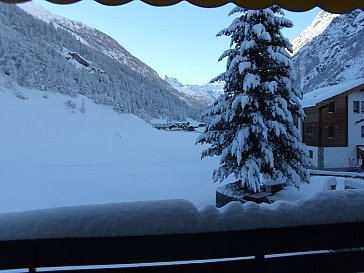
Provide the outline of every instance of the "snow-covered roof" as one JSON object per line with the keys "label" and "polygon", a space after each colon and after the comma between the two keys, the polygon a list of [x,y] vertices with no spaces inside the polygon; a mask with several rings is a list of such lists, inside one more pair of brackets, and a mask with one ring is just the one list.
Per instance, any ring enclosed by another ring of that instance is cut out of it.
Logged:
{"label": "snow-covered roof", "polygon": [[303,98],[302,103],[303,108],[306,108],[315,106],[319,103],[350,90],[361,85],[364,85],[364,78],[354,80],[336,85],[329,86],[322,88],[317,89],[305,94],[304,94]]}
{"label": "snow-covered roof", "polygon": [[263,179],[262,181],[263,185],[270,186],[281,185],[285,183],[280,180],[272,179]]}

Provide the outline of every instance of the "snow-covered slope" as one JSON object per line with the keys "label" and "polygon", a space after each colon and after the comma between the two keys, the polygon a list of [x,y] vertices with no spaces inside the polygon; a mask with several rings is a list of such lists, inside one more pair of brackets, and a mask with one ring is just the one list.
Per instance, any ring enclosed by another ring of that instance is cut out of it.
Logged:
{"label": "snow-covered slope", "polygon": [[[111,37],[94,28],[88,26],[80,22],[74,21],[51,13],[42,7],[30,1],[17,5],[22,9],[33,16],[45,22],[54,24],[53,25],[57,28],[63,29],[69,32],[82,43],[127,66],[146,77],[148,77],[155,81],[162,81],[157,73],[157,72],[132,55],[123,47],[119,44]],[[211,104],[211,99],[209,96],[205,99],[199,95],[199,91],[195,96],[187,93],[179,93],[173,89],[169,89],[170,92],[178,97],[192,107],[200,109],[206,108],[206,105]],[[196,115],[193,117],[197,118],[200,115]]]}
{"label": "snow-covered slope", "polygon": [[184,85],[175,78],[170,78],[172,77],[165,76],[164,80],[171,85],[171,86],[182,94],[191,99],[198,101],[205,106],[211,105],[223,91],[224,83],[220,82],[216,83],[209,83],[202,85]]}
{"label": "snow-covered slope", "polygon": [[[117,113],[110,107],[97,104],[84,96],[72,97],[57,93],[24,88],[16,84],[8,77],[4,77],[0,75],[0,212],[18,211],[61,206],[161,199],[187,199],[199,206],[214,203],[215,187],[211,180],[212,169],[217,165],[217,159],[200,160],[202,147],[195,145],[196,133],[159,131],[135,115]],[[86,112],[81,110],[83,104]]]}
{"label": "snow-covered slope", "polygon": [[52,14],[30,2],[18,6],[0,3],[0,71],[11,77],[22,86],[44,90],[49,90],[74,96],[81,94],[101,104],[112,106],[115,111],[135,114],[146,120],[163,117],[175,120],[184,120],[188,117],[198,119],[202,111],[201,106],[189,104],[180,98],[180,94],[158,76],[156,72],[130,54],[112,38],[97,30]]}
{"label": "snow-covered slope", "polygon": [[70,32],[82,43],[93,48],[118,61],[123,64],[127,65],[136,71],[148,76],[158,76],[157,72],[156,72],[131,54],[111,37],[94,28],[88,26],[80,22],[75,21],[53,14],[47,10],[31,1],[30,1],[17,5],[23,10],[37,18],[42,20],[47,23],[52,23],[57,28],[61,28]]}
{"label": "snow-covered slope", "polygon": [[353,12],[338,16],[329,14],[325,12],[321,12],[312,24],[293,42],[296,52],[293,58],[297,72],[297,87],[301,89],[305,93],[309,92],[315,89],[339,83],[364,77],[364,12],[360,10],[354,10]]}
{"label": "snow-covered slope", "polygon": [[293,49],[293,54],[296,54],[299,49],[300,49],[306,45],[310,42],[316,37],[320,35],[327,27],[335,17],[340,16],[337,14],[332,14],[328,12],[324,11],[321,11],[314,19],[308,27],[303,30],[303,32],[292,41]]}

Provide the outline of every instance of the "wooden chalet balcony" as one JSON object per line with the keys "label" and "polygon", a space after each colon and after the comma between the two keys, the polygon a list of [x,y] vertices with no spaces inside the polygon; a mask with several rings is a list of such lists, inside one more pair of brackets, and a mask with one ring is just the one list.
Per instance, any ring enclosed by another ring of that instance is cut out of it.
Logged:
{"label": "wooden chalet balcony", "polygon": [[[347,223],[290,227],[237,231],[184,234],[87,238],[77,238],[0,241],[0,269],[22,269],[26,272],[36,272],[39,268],[43,272],[109,272],[142,273],[147,272],[168,273],[198,273],[202,272],[215,273],[254,272],[301,273],[316,272],[364,272],[364,221],[355,223]],[[72,266],[89,266],[86,268],[76,268]]]}

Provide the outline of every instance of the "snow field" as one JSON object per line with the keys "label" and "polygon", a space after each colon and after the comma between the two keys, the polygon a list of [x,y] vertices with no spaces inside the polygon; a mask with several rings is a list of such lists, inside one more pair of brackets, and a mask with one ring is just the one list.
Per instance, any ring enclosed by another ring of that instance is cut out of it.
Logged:
{"label": "snow field", "polygon": [[[84,97],[71,98],[60,94],[42,92],[34,90],[24,90],[17,85],[7,87],[3,83],[0,92],[0,181],[0,213],[4,212],[74,205],[145,200],[185,198],[199,205],[214,203],[215,186],[211,181],[211,171],[217,164],[217,159],[200,160],[202,147],[194,144],[197,134],[182,132],[167,132],[159,131],[135,116],[117,113],[110,108],[96,104]],[[76,103],[76,109],[71,109],[63,103],[69,99]],[[28,99],[24,100],[15,97],[14,89],[24,94]],[[79,108],[84,99],[87,113],[80,113]],[[49,98],[42,98],[45,94]]]}

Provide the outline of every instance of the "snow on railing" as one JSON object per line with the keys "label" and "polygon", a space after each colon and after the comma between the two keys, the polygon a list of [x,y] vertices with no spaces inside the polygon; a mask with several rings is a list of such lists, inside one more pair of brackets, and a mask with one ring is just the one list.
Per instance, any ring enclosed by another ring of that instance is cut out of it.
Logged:
{"label": "snow on railing", "polygon": [[214,232],[310,225],[355,222],[364,222],[364,190],[348,190],[344,191],[324,191],[317,193],[311,197],[293,202],[279,201],[272,204],[259,204],[248,202],[244,204],[233,202],[219,209],[213,206],[207,206],[199,210],[190,202],[185,200],[142,201],[134,202],[55,208],[0,214],[0,240],[14,240],[62,238],[133,236]]}
{"label": "snow on railing", "polygon": [[58,208],[12,213],[0,214],[0,270],[25,268],[30,272],[35,272],[41,269],[42,272],[101,272],[148,273],[153,272],[218,273],[251,272],[287,273],[292,272],[302,273],[311,272],[364,272],[364,242],[364,211],[364,190],[345,190],[340,191],[324,191],[316,194],[310,198],[294,202],[278,201],[271,205],[263,204],[233,202],[220,209],[210,206],[199,210],[191,203],[185,200],[171,200],[121,203]]}

